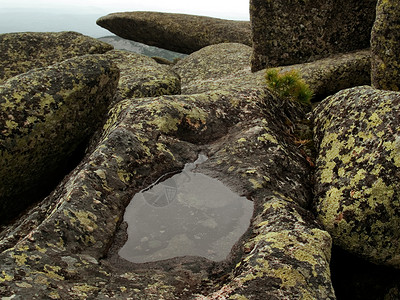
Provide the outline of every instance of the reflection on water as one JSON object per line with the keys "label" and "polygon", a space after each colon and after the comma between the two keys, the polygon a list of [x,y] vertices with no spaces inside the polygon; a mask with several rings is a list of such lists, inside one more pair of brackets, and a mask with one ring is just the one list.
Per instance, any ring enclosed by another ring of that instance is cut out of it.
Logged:
{"label": "reflection on water", "polygon": [[245,198],[237,195],[219,181],[203,174],[192,172],[196,165],[206,160],[206,156],[200,155],[198,160],[192,164],[187,164],[182,172],[162,182],[155,184],[135,195],[126,210],[124,219],[128,224],[128,240],[119,252],[120,256],[132,262],[139,263],[155,261],[182,256],[201,256],[214,261],[221,261],[225,259],[234,244],[247,229],[253,212],[253,203]]}

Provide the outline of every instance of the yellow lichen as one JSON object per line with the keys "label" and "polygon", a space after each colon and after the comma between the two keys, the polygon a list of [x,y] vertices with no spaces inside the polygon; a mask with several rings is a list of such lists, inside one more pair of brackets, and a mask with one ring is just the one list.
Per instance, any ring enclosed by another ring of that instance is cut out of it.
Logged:
{"label": "yellow lichen", "polygon": [[2,271],[2,276],[0,276],[0,283],[7,281],[11,281],[15,278],[13,276],[9,275],[4,271]]}

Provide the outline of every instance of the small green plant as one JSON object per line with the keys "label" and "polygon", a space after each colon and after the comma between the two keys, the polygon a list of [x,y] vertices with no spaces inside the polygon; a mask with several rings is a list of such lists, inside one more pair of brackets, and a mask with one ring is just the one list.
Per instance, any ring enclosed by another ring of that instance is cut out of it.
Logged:
{"label": "small green plant", "polygon": [[280,73],[277,68],[266,69],[266,74],[265,76],[268,89],[276,94],[280,97],[287,98],[294,100],[307,105],[311,104],[311,99],[313,94],[308,84],[306,84],[299,74],[299,72],[295,70]]}

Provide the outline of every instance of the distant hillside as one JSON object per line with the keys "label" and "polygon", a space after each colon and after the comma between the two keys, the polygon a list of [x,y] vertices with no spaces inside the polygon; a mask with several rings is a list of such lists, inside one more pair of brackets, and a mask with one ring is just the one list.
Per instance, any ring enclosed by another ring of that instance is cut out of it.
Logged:
{"label": "distant hillside", "polygon": [[124,50],[133,52],[152,57],[161,57],[167,59],[171,61],[177,58],[182,58],[187,55],[183,54],[147,45],[129,40],[116,36],[105,36],[106,37],[97,38],[102,41],[110,44],[114,46],[114,48],[120,50]]}

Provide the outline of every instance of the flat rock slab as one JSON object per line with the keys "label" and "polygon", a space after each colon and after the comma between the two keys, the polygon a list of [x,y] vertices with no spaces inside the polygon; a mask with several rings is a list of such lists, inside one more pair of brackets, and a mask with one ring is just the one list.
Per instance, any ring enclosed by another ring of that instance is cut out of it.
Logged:
{"label": "flat rock slab", "polygon": [[335,244],[348,251],[372,262],[400,268],[400,235],[399,230],[400,216],[400,93],[378,90],[366,86],[344,90],[324,100],[315,110],[315,142],[319,151],[316,165],[315,208],[319,219],[332,236]]}
{"label": "flat rock slab", "polygon": [[121,12],[107,15],[98,19],[97,24],[106,29],[123,38],[181,53],[189,54],[209,45],[227,42],[232,42],[245,44],[251,46],[251,30],[249,21],[234,21],[193,15],[151,12]]}
{"label": "flat rock slab", "polygon": [[0,83],[5,80],[18,74],[25,73],[31,69],[49,66],[70,58],[87,54],[101,54],[113,49],[111,45],[90,37],[74,32],[29,32],[25,33],[9,33],[0,35]]}
{"label": "flat rock slab", "polygon": [[38,69],[14,77],[4,82],[0,87],[0,218],[2,223],[32,203],[36,195],[49,184],[54,185],[52,180],[78,147],[82,143],[87,141],[101,123],[114,96],[118,82],[119,74],[118,68],[102,55],[88,55],[70,59],[46,68]]}

